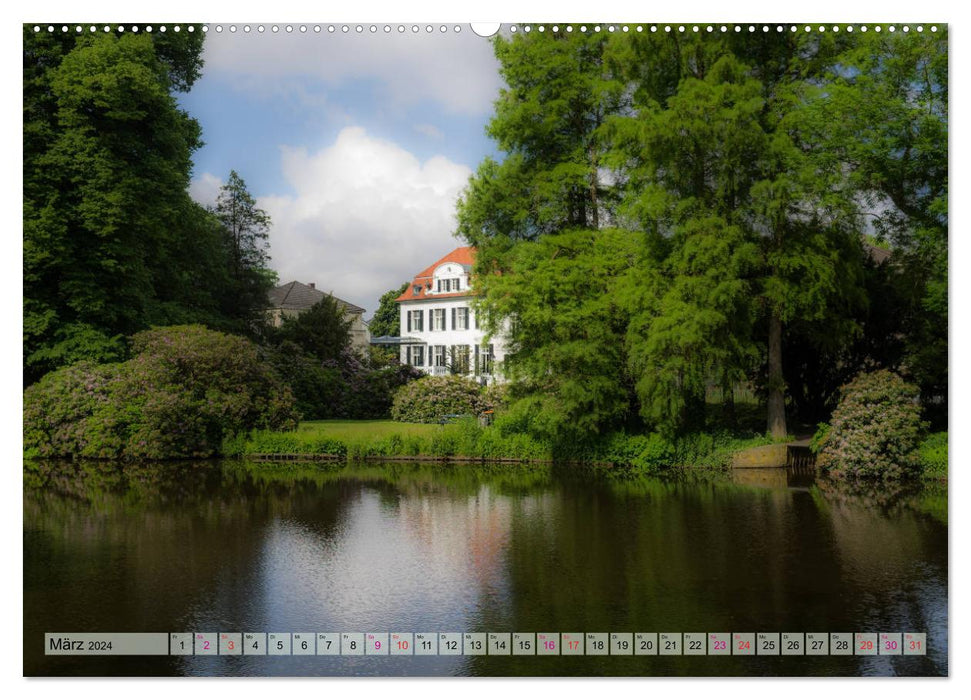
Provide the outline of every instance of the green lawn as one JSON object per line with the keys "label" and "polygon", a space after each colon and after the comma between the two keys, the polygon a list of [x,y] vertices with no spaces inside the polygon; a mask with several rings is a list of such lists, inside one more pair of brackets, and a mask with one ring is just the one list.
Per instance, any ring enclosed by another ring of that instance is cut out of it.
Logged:
{"label": "green lawn", "polygon": [[442,426],[435,424],[405,423],[388,420],[319,420],[301,422],[298,427],[297,432],[320,437],[326,437],[346,441],[353,441],[363,438],[382,438],[394,434],[405,436],[428,436],[442,431]]}

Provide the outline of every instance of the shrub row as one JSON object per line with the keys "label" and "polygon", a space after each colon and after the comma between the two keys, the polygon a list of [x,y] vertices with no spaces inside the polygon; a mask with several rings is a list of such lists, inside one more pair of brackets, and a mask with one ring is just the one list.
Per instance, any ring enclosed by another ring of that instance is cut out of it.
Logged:
{"label": "shrub row", "polygon": [[347,347],[338,359],[323,361],[307,353],[294,343],[285,340],[277,347],[264,347],[262,352],[279,376],[293,390],[297,409],[304,420],[346,418],[355,419],[383,418],[390,415],[393,395],[398,388],[424,375],[415,368],[392,361],[382,365],[372,361],[365,362]]}
{"label": "shrub row", "polygon": [[311,433],[258,431],[228,439],[224,442],[224,453],[234,456],[265,454],[325,454],[345,456],[349,459],[383,457],[434,457],[441,458],[458,457],[487,460],[513,459],[527,461],[549,460],[552,456],[550,446],[523,434],[503,436],[494,427],[481,427],[475,419],[466,419],[444,426],[430,435],[397,433],[377,438],[360,438],[341,440],[321,436]]}
{"label": "shrub row", "polygon": [[622,432],[615,432],[601,439],[580,444],[558,445],[557,458],[563,460],[602,462],[627,467],[635,473],[644,474],[656,473],[666,468],[679,467],[722,469],[729,467],[734,454],[742,449],[772,443],[773,439],[759,435],[748,438],[739,437],[727,432],[713,434],[693,433],[671,440],[658,433],[628,435]]}
{"label": "shrub row", "polygon": [[277,454],[282,455],[313,455],[326,454],[356,459],[387,457],[421,457],[535,461],[558,460],[617,466],[632,474],[651,474],[673,466],[723,468],[729,464],[733,453],[740,449],[772,442],[763,436],[742,439],[726,434],[712,435],[694,434],[670,443],[658,434],[630,435],[619,432],[582,445],[555,445],[526,433],[510,431],[501,418],[494,426],[482,427],[475,419],[467,418],[444,426],[430,434],[393,433],[382,437],[339,439],[319,436],[313,433],[258,431],[225,441],[224,452],[229,455]]}
{"label": "shrub row", "polygon": [[206,457],[217,455],[225,436],[256,428],[286,430],[296,426],[292,394],[259,359],[255,345],[242,338],[211,331],[200,326],[176,326],[145,331],[132,337],[132,360],[106,365],[82,363],[50,373],[24,391],[24,455],[42,457],[121,459],[158,459]]}

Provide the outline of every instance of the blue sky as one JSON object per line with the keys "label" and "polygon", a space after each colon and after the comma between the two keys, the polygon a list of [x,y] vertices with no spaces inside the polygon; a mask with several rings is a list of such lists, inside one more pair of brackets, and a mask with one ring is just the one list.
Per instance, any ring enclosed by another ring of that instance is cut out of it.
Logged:
{"label": "blue sky", "polygon": [[375,311],[378,297],[461,243],[453,237],[455,200],[482,158],[499,155],[485,131],[501,81],[489,41],[475,35],[466,23],[457,34],[451,24],[448,32],[407,29],[356,33],[328,32],[325,24],[317,34],[309,24],[305,33],[257,32],[254,24],[248,34],[225,23],[220,33],[211,25],[205,43],[203,76],[179,102],[202,126],[205,146],[194,155],[192,194],[199,202],[210,203],[233,168],[274,221],[270,234],[272,265],[284,283],[297,278],[366,308],[366,319]]}

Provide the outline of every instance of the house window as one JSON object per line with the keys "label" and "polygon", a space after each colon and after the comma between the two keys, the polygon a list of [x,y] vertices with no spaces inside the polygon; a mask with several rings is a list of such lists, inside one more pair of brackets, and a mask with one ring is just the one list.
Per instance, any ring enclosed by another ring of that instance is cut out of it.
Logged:
{"label": "house window", "polygon": [[420,295],[421,291],[421,286],[419,285],[414,285],[413,288],[413,294],[417,296],[418,295]]}
{"label": "house window", "polygon": [[436,331],[445,331],[445,309],[432,309],[432,317],[431,330]]}
{"label": "house window", "polygon": [[433,365],[436,367],[445,367],[446,361],[446,354],[444,345],[434,345]]}
{"label": "house window", "polygon": [[453,310],[453,330],[469,330],[469,309],[466,307],[460,307]]}
{"label": "house window", "polygon": [[450,347],[450,371],[454,374],[458,374],[465,375],[470,373],[470,347],[467,345],[454,345]]}
{"label": "house window", "polygon": [[407,319],[407,332],[419,331],[417,332],[423,331],[423,310],[414,310],[408,312]]}
{"label": "house window", "polygon": [[494,353],[494,346],[491,344],[477,347],[478,353],[477,369],[479,374],[491,375],[493,371]]}
{"label": "house window", "polygon": [[461,278],[447,278],[437,280],[437,292],[458,292],[461,288]]}
{"label": "house window", "polygon": [[413,346],[406,346],[406,363],[416,367],[420,367],[424,366],[424,346],[418,345]]}

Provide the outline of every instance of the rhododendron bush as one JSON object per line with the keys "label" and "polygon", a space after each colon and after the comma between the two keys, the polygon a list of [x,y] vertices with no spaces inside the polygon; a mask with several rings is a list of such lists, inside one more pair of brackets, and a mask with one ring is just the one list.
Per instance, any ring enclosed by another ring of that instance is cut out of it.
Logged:
{"label": "rhododendron bush", "polygon": [[83,363],[50,373],[24,392],[24,447],[27,454],[46,457],[148,459],[207,457],[218,453],[224,436],[253,429],[291,429],[297,425],[292,393],[258,357],[256,346],[242,338],[208,330],[201,326],[174,326],[145,331],[132,337],[133,358],[125,362],[103,365]]}
{"label": "rhododendron bush", "polygon": [[483,397],[478,384],[471,380],[454,375],[426,376],[403,386],[395,392],[392,407],[392,418],[397,421],[430,423],[442,421],[458,415],[477,416],[485,410],[492,408]]}
{"label": "rhododendron bush", "polygon": [[869,373],[862,373],[842,388],[840,402],[832,416],[829,430],[821,446],[820,463],[835,476],[871,478],[890,480],[917,475],[920,469],[918,449],[925,429],[918,400],[918,389],[890,371],[881,370]]}

